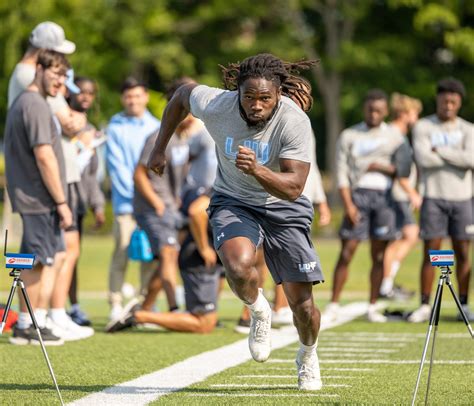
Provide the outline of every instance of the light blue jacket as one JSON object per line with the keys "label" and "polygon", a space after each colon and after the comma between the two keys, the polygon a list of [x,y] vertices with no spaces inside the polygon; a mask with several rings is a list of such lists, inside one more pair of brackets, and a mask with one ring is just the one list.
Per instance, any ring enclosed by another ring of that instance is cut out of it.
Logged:
{"label": "light blue jacket", "polygon": [[160,125],[160,121],[156,118],[147,110],[144,115],[140,118],[128,116],[123,112],[117,114],[112,117],[107,128],[107,140],[106,155],[107,165],[112,187],[112,200],[113,210],[116,215],[133,213],[133,204],[134,186],[133,175],[145,142],[148,136],[159,129]]}

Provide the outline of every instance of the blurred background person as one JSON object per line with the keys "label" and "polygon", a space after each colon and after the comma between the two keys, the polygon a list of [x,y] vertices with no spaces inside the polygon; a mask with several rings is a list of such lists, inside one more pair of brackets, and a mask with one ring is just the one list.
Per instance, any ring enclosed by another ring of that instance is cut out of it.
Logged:
{"label": "blurred background person", "polygon": [[137,304],[129,310],[125,309],[124,313],[106,327],[107,332],[116,332],[135,325],[145,323],[152,323],[173,331],[197,333],[211,333],[217,324],[217,301],[219,286],[219,278],[222,271],[222,266],[212,245],[212,232],[209,225],[207,210],[210,201],[209,190],[205,191],[201,188],[189,190],[183,202],[182,210],[189,219],[187,233],[179,254],[179,267],[184,286],[184,292],[186,308],[186,312],[165,312],[161,313],[144,310]]}
{"label": "blurred background person", "polygon": [[[112,204],[114,215],[113,231],[114,239],[114,248],[109,269],[109,301],[111,308],[109,319],[114,319],[121,314],[123,298],[121,290],[124,282],[128,262],[127,249],[136,224],[133,214],[134,181],[133,176],[146,140],[153,133],[157,131],[160,125],[159,120],[150,113],[147,108],[149,100],[148,88],[144,83],[132,77],[128,77],[121,86],[121,102],[124,110],[112,117],[106,130],[107,138],[106,156],[108,172],[110,177],[112,192]],[[140,286],[141,293],[145,293],[148,282],[153,270],[153,262],[149,263],[142,262],[140,272]]]}
{"label": "blurred background person", "polygon": [[[69,63],[63,54],[48,50],[43,50],[38,53],[36,71],[33,83],[15,99],[8,113],[5,135],[5,157],[7,184],[13,210],[21,215],[23,226],[23,233],[20,252],[36,253],[36,264],[34,270],[22,274],[28,294],[44,343],[48,345],[62,345],[64,340],[47,327],[47,312],[52,294],[57,270],[61,263],[60,255],[64,250],[64,242],[61,230],[70,227],[72,223],[72,214],[66,201],[67,193],[65,165],[60,135],[49,106],[46,101],[47,96],[55,96],[66,79]],[[23,297],[20,294],[20,312],[18,322],[10,339],[13,344],[38,344],[39,338],[28,313]]]}
{"label": "blurred background person", "polygon": [[146,141],[134,174],[135,190],[133,205],[135,218],[139,227],[146,232],[151,245],[153,254],[159,263],[148,285],[148,291],[142,306],[146,310],[151,310],[160,289],[164,289],[167,299],[170,312],[177,310],[176,295],[176,283],[178,268],[178,255],[179,251],[178,230],[181,226],[179,211],[181,204],[181,191],[186,176],[189,158],[189,149],[187,131],[188,127],[194,119],[190,116],[179,124],[166,150],[167,162],[163,175],[159,175],[147,168],[149,157],[157,137],[157,133],[151,135]]}
{"label": "blurred background person", "polygon": [[343,131],[339,138],[336,151],[337,169],[337,181],[344,208],[345,216],[339,232],[342,246],[334,272],[331,300],[325,310],[323,317],[328,321],[338,318],[340,297],[348,275],[350,263],[360,242],[370,238],[370,251],[371,259],[369,303],[367,319],[372,322],[386,322],[386,317],[377,311],[376,304],[383,276],[383,259],[388,242],[396,237],[396,216],[391,195],[392,180],[395,171],[391,163],[392,154],[404,141],[401,134],[388,126],[384,120],[388,113],[388,101],[385,92],[378,89],[372,89],[366,95],[363,106],[364,121]]}
{"label": "blurred background person", "polygon": [[[66,312],[66,305],[74,268],[79,258],[80,252],[80,246],[77,217],[84,214],[84,205],[80,185],[81,174],[77,159],[77,150],[72,140],[73,135],[67,135],[62,131],[62,127],[58,125],[58,133],[62,134],[61,144],[65,161],[67,192],[67,203],[73,215],[73,223],[64,230],[65,256],[54,281],[54,287],[51,299],[50,317],[55,328],[54,332],[66,341],[72,341],[87,338],[94,334],[94,330],[90,327],[78,326]],[[56,98],[50,101],[50,108],[56,116],[66,114],[65,110],[70,110],[69,104],[64,105],[63,101],[71,93],[77,94],[81,90],[74,84],[73,69],[68,69],[65,84],[58,90],[64,97],[60,99]]]}
{"label": "blurred background person", "polygon": [[423,202],[420,215],[420,235],[424,242],[424,251],[421,269],[421,306],[408,317],[409,322],[424,322],[428,320],[431,312],[430,299],[435,272],[429,260],[429,250],[440,250],[443,238],[450,237],[456,260],[456,273],[459,291],[459,299],[469,320],[474,321],[474,314],[468,307],[468,298],[470,271],[469,256],[470,236],[467,229],[472,222],[472,170],[474,166],[474,125],[458,116],[466,91],[462,82],[453,78],[447,78],[437,82],[436,95],[436,113],[418,121],[413,130],[413,143],[416,162],[420,171],[420,180],[423,192]]}
{"label": "blurred background person", "polygon": [[[79,131],[73,141],[77,150],[77,156],[80,173],[80,189],[84,206],[82,212],[77,213],[77,227],[80,240],[83,234],[83,223],[87,209],[92,210],[95,220],[95,228],[100,228],[105,222],[105,197],[100,187],[97,175],[99,160],[96,150],[105,140],[104,135],[100,132],[88,121],[87,125],[83,130]],[[78,87],[79,93],[70,93],[68,102],[72,110],[87,114],[91,108],[95,100],[97,92],[97,84],[93,79],[85,77],[74,77],[74,83]],[[81,309],[78,298],[78,265],[77,261],[73,271],[69,292],[69,298],[71,306],[69,314],[73,321],[79,325],[88,327],[91,323],[85,312]]]}
{"label": "blurred background person", "polygon": [[[9,109],[15,99],[34,81],[38,55],[43,48],[67,55],[71,54],[75,51],[76,45],[72,42],[66,39],[63,28],[56,23],[47,21],[39,24],[33,29],[29,37],[27,48],[20,61],[16,64],[8,82],[8,95],[7,104]],[[19,225],[12,212],[8,194],[4,193],[3,222],[3,228],[9,230],[10,238],[15,238],[16,234],[20,234]],[[82,116],[73,116],[66,114],[57,118],[61,121],[61,125],[69,131],[76,131],[85,124]],[[54,99],[61,100],[65,103],[63,95],[59,93],[55,96],[47,96],[46,99],[49,102]]]}
{"label": "blurred background person", "polygon": [[419,228],[414,215],[414,210],[421,208],[422,198],[417,189],[417,170],[414,161],[413,154],[408,136],[411,129],[417,121],[422,109],[421,101],[395,92],[390,98],[390,108],[392,120],[390,126],[405,136],[405,144],[409,149],[411,164],[410,174],[408,178],[395,178],[392,188],[392,195],[396,205],[397,213],[397,227],[401,232],[401,238],[390,242],[385,252],[384,265],[384,275],[380,291],[380,298],[399,299],[407,299],[413,295],[401,287],[393,284],[402,262],[408,254],[416,245],[418,241]]}

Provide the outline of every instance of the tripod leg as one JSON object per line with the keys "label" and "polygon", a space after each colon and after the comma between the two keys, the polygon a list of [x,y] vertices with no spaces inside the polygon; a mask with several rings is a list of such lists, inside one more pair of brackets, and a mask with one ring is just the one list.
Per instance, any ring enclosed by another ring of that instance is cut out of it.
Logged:
{"label": "tripod leg", "polygon": [[[425,405],[429,404],[428,403],[428,399],[430,387],[430,383],[433,364],[434,351],[435,347],[436,335],[437,335],[439,319],[441,307],[441,302],[443,291],[443,282],[439,286],[439,299],[436,307],[436,301],[435,304],[436,308],[432,309],[434,310],[433,314],[435,315],[435,321],[434,319],[435,324],[432,342],[432,345],[430,359],[430,363],[427,382],[427,388],[425,396]],[[443,280],[443,277],[439,278]]]}
{"label": "tripod leg", "polygon": [[21,290],[27,306],[33,325],[37,332],[40,343],[47,365],[58,395],[61,405],[64,405],[63,401],[56,379],[55,375],[53,370],[43,342],[41,334],[40,329],[36,321],[34,314],[24,283],[20,280],[19,282]]}
{"label": "tripod leg", "polygon": [[411,405],[413,406],[415,403],[418,389],[425,360],[430,338],[431,333],[435,320],[436,313],[435,310],[437,308],[440,297],[440,294],[443,281],[440,277],[436,293],[435,300],[431,313],[429,326],[424,346],[421,360],[418,373],[416,384],[414,391]]}
{"label": "tripod leg", "polygon": [[12,285],[4,312],[2,320],[0,326],[0,336],[3,332],[3,330],[6,324],[7,317],[10,309],[11,305],[16,289],[18,282],[16,278],[13,281]]}
{"label": "tripod leg", "polygon": [[448,278],[447,283],[447,284],[455,301],[459,311],[470,333],[472,338],[474,338],[474,332],[467,317],[464,312],[462,308],[462,306],[455,292],[451,282]]}

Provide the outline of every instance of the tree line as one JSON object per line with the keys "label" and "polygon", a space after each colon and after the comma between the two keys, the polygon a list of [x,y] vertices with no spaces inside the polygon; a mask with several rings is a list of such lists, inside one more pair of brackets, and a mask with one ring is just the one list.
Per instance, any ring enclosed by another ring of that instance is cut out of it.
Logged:
{"label": "tree line", "polygon": [[361,100],[368,89],[378,87],[389,93],[397,91],[422,99],[425,113],[433,113],[435,82],[444,76],[455,76],[465,83],[468,93],[461,115],[474,122],[474,28],[474,1],[460,0],[225,0],[22,0],[0,0],[0,92],[3,101],[0,105],[0,129],[2,133],[5,121],[8,80],[13,69],[25,50],[31,29],[41,21],[54,21],[64,27],[67,38],[77,43],[77,51],[70,58],[76,74],[95,78],[99,85],[99,98],[90,120],[103,127],[109,118],[120,109],[119,85],[130,74],[147,81],[152,89],[151,110],[160,117],[165,104],[163,93],[167,84],[175,78],[184,75],[193,77],[203,83],[218,86],[222,84],[219,66],[238,61],[258,52],[271,52],[285,60],[316,59],[320,63],[305,75],[313,85],[315,105],[309,114],[317,137],[318,160],[321,168],[334,174],[334,145],[340,130],[361,120]]}

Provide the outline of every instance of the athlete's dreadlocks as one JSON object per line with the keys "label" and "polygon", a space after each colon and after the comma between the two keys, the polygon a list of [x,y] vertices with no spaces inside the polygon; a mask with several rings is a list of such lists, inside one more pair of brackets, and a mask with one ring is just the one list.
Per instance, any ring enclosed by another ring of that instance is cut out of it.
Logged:
{"label": "athlete's dreadlocks", "polygon": [[242,63],[231,63],[226,67],[221,65],[223,76],[224,87],[229,90],[237,90],[244,81],[249,78],[261,77],[274,82],[277,86],[281,86],[282,94],[295,100],[302,107],[304,111],[309,111],[313,104],[313,99],[311,95],[311,86],[307,80],[296,75],[302,70],[306,70],[317,63],[317,61],[301,61],[293,63],[285,62],[271,54],[261,54],[244,59]]}

